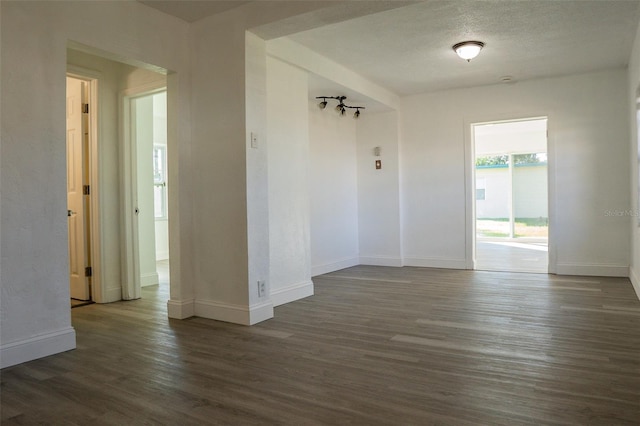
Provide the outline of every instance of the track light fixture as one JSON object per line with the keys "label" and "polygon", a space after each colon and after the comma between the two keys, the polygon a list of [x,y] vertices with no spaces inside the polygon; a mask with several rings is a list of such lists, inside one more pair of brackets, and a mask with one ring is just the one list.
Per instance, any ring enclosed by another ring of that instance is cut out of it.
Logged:
{"label": "track light fixture", "polygon": [[345,96],[319,96],[315,98],[323,100],[317,105],[321,109],[325,109],[327,105],[327,99],[334,99],[338,101],[338,105],[336,105],[335,110],[342,115],[346,115],[346,109],[354,109],[356,110],[353,116],[356,120],[360,115],[360,110],[366,108],[361,106],[350,106],[345,104],[344,101],[348,98]]}

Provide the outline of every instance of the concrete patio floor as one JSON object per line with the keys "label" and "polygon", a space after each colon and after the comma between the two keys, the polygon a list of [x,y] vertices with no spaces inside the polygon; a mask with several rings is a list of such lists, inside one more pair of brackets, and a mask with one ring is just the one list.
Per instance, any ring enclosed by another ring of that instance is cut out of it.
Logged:
{"label": "concrete patio floor", "polygon": [[521,241],[510,239],[499,239],[477,239],[476,244],[476,270],[520,272],[541,273],[548,273],[548,249],[546,240],[534,241]]}

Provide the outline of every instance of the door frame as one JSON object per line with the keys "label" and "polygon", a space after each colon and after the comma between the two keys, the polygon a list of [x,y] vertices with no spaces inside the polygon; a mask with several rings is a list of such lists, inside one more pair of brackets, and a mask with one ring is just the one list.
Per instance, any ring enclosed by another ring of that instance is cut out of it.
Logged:
{"label": "door frame", "polygon": [[66,70],[66,76],[81,80],[87,83],[88,91],[87,95],[89,107],[88,151],[86,155],[89,169],[88,174],[90,188],[89,207],[89,214],[85,217],[89,222],[89,238],[87,242],[90,254],[88,259],[92,269],[90,293],[91,300],[97,303],[101,303],[106,300],[105,289],[103,288],[104,278],[102,251],[102,228],[100,219],[103,215],[101,198],[100,177],[101,169],[99,161],[100,156],[99,149],[100,132],[99,121],[99,81],[102,77],[100,72],[68,64]]}
{"label": "door frame", "polygon": [[135,123],[132,119],[133,103],[136,99],[162,92],[168,92],[168,84],[164,81],[159,81],[121,91],[120,97],[120,109],[121,159],[122,170],[121,174],[122,182],[121,190],[123,207],[121,211],[122,226],[121,230],[122,252],[122,300],[129,300],[141,298],[141,291],[139,255],[138,220],[136,211],[138,206],[137,175],[137,159],[135,131]]}
{"label": "door frame", "polygon": [[475,149],[474,126],[483,124],[526,121],[547,118],[547,189],[549,222],[548,231],[548,273],[556,274],[557,255],[555,233],[556,201],[555,181],[556,183],[555,165],[556,161],[552,114],[546,113],[523,113],[521,114],[495,114],[489,117],[465,118],[464,124],[465,198],[465,257],[466,269],[476,270],[476,225],[475,221],[476,209],[475,195],[476,191],[475,182]]}

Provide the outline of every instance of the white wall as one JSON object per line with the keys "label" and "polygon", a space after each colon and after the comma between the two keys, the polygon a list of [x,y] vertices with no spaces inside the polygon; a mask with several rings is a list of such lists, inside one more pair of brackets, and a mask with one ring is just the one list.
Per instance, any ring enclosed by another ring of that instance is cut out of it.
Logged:
{"label": "white wall", "polygon": [[[401,227],[400,217],[399,142],[398,114],[396,111],[376,113],[370,113],[365,110],[357,121],[357,165],[358,217],[360,264],[387,266],[402,266]],[[379,170],[375,168],[375,160],[380,160],[383,167]],[[374,156],[375,147],[380,147],[380,156]]]}
{"label": "white wall", "polygon": [[[204,196],[195,198],[194,227],[199,231],[194,235],[195,259],[195,297],[191,310],[198,316],[246,324],[251,324],[273,317],[273,305],[269,295],[258,297],[258,281],[268,280],[269,262],[268,187],[266,129],[266,49],[264,41],[246,31],[251,21],[249,11],[241,7],[228,12],[206,18],[192,25],[193,52],[193,85],[199,89],[193,93],[193,129],[194,169],[198,177],[198,188],[204,188]],[[251,149],[250,140],[251,132],[258,136],[258,146]]]}
{"label": "white wall", "polygon": [[[269,243],[268,173],[268,143],[265,143],[267,132],[266,100],[267,92],[266,42],[250,32],[245,32],[245,102],[246,126],[244,134],[244,145],[251,148],[246,150],[246,181],[248,264],[248,302],[250,313],[249,324],[253,324],[273,317],[273,303],[271,299],[268,279],[270,258]],[[265,292],[261,294],[257,287],[265,280]],[[251,144],[251,134],[258,137],[258,145]]]}
{"label": "white wall", "polygon": [[547,121],[544,117],[540,119],[523,121],[484,124],[474,126],[473,132],[474,140],[474,149],[476,157],[509,154],[538,153],[543,153],[547,151]]}
{"label": "white wall", "polygon": [[[179,145],[180,156],[189,158],[190,179],[182,179],[179,191],[172,185],[169,189],[170,206],[181,207],[186,199],[189,206],[188,215],[177,216],[170,212],[170,231],[175,228],[176,217],[180,222],[179,230],[193,252],[187,263],[193,265],[187,282],[179,283],[173,276],[174,265],[183,263],[182,255],[176,260],[177,249],[183,248],[183,238],[177,248],[171,238],[171,299],[168,304],[169,317],[184,318],[194,315],[245,324],[251,324],[273,317],[273,304],[268,294],[262,298],[257,296],[257,281],[268,280],[269,270],[268,180],[266,134],[266,48],[264,40],[246,31],[262,26],[263,33],[272,33],[264,25],[304,13],[317,11],[329,5],[310,2],[292,3],[276,8],[266,2],[251,2],[228,11],[202,19],[189,26],[189,48],[185,49],[191,57],[190,85],[194,88],[188,110],[193,112],[186,135],[192,143]],[[249,137],[252,132],[259,136],[259,148],[250,148]],[[294,26],[299,29],[317,25],[313,19]],[[176,165],[169,163],[169,175],[173,175]],[[169,92],[169,116],[174,105]],[[280,31],[277,36],[286,35],[286,31]]]}
{"label": "white wall", "polygon": [[487,218],[509,218],[509,190],[509,169],[504,167],[497,168],[479,168],[475,170],[476,176],[476,189],[485,188],[485,200],[476,200],[476,218],[480,219]]}
{"label": "white wall", "polygon": [[[352,112],[342,117],[336,115],[332,104],[324,111],[318,109],[316,100],[312,100],[309,106],[310,178],[311,216],[310,220],[312,276],[337,270],[361,263],[376,265],[401,265],[398,143],[399,133],[397,112],[373,113],[366,109],[357,121],[352,118]],[[329,80],[377,106],[386,105],[389,109],[398,107],[400,99],[397,95],[332,61],[285,37],[268,41],[268,51],[273,57]],[[371,150],[375,146],[383,146],[383,169],[378,171],[370,169],[374,162]],[[334,96],[341,93],[327,93]],[[358,204],[365,207],[359,210]]]}
{"label": "white wall", "polygon": [[314,100],[309,103],[310,179],[311,218],[310,220],[312,277],[313,276],[359,264],[358,229],[358,211],[356,133],[356,121],[349,115],[341,116],[329,107],[321,111]]}
{"label": "white wall", "polygon": [[169,260],[169,251],[168,228],[168,219],[155,219],[155,238],[156,244],[155,249],[156,261]]}
{"label": "white wall", "polygon": [[[1,2],[1,55],[2,125],[1,192],[2,264],[0,314],[0,355],[2,367],[74,348],[75,334],[70,322],[67,238],[65,132],[64,110],[67,42],[73,41],[143,63],[148,63],[180,73],[188,66],[187,24],[134,2]],[[180,115],[188,114],[188,85],[177,78],[173,81],[180,93],[174,102],[182,107]],[[24,126],[26,116],[33,125]],[[176,122],[179,132],[184,122]]]}
{"label": "white wall", "polygon": [[275,306],[313,294],[313,284],[311,280],[310,211],[309,184],[309,144],[308,89],[307,73],[299,69],[276,59],[267,57],[267,99],[269,191],[269,233],[270,255],[269,279],[272,298]]}
{"label": "white wall", "polygon": [[[193,219],[194,277],[194,299],[170,302],[170,315],[178,317],[193,315],[251,325],[273,316],[273,302],[269,296],[257,297],[257,282],[269,278],[269,227],[267,147],[263,140],[267,134],[266,99],[266,42],[246,30],[327,6],[310,2],[293,3],[277,9],[264,2],[252,2],[225,12],[202,19],[191,25],[192,86],[197,88],[193,93],[191,105],[193,113],[192,128],[193,170],[197,178],[197,186],[207,192],[193,197]],[[250,133],[258,135],[258,148],[250,148]],[[308,25],[313,26],[315,21],[309,20]]]}
{"label": "white wall", "polygon": [[629,223],[630,230],[631,258],[629,275],[634,286],[636,293],[640,300],[640,229],[638,221],[640,220],[640,204],[639,168],[640,156],[638,142],[638,129],[640,126],[640,118],[637,105],[638,91],[640,87],[640,29],[639,27],[634,43],[628,69],[628,87],[627,91],[628,105],[629,110],[628,114],[630,126],[630,139],[628,155],[631,178],[630,179],[630,189],[628,197],[630,204],[629,208],[631,212]]}
{"label": "white wall", "polygon": [[247,232],[246,145],[245,120],[245,30],[232,27],[233,20],[223,21],[214,16],[192,24],[193,54],[193,86],[199,88],[193,92],[192,102],[193,116],[192,129],[194,159],[193,163],[201,196],[195,199],[194,224],[198,232],[194,234],[195,303],[202,305],[201,309],[194,305],[196,316],[213,317],[219,314],[204,312],[207,306],[241,306],[247,303],[249,290]]}
{"label": "white wall", "polygon": [[465,147],[469,149],[470,123],[548,115],[549,143],[549,168],[552,203],[550,207],[551,259],[557,273],[592,275],[627,275],[629,260],[629,218],[607,217],[604,213],[609,209],[622,209],[629,205],[628,127],[626,99],[626,70],[612,70],[595,73],[530,81],[510,85],[488,86],[412,96],[403,99],[401,122],[403,138],[401,146],[403,217],[405,265],[467,268],[470,251],[465,239],[470,220],[466,192],[472,160],[465,164]]}

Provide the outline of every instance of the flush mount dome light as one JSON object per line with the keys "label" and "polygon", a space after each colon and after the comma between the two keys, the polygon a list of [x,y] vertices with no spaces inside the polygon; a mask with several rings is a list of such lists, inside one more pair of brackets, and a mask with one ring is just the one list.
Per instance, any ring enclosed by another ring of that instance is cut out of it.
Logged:
{"label": "flush mount dome light", "polygon": [[459,57],[468,61],[476,57],[484,46],[484,43],[479,41],[465,41],[456,44],[452,47],[453,49]]}

